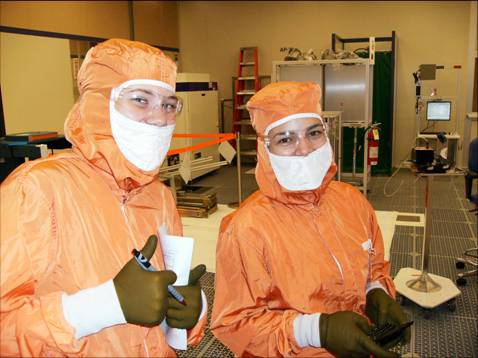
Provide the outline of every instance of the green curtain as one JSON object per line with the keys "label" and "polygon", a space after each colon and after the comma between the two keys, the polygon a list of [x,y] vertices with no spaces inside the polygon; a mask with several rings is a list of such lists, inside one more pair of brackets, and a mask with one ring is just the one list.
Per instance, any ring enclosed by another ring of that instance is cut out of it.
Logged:
{"label": "green curtain", "polygon": [[[392,170],[392,131],[393,129],[391,96],[392,56],[392,52],[375,52],[375,64],[373,68],[373,108],[372,119],[373,123],[380,123],[379,161],[378,165],[372,167],[372,174],[385,174],[390,175]],[[353,164],[353,151],[354,129],[350,128],[344,128],[343,133],[343,149],[342,154],[343,162],[342,171],[351,173]],[[356,172],[363,172],[363,141],[364,129],[357,129],[357,154]],[[368,53],[362,52],[358,56],[368,57]]]}
{"label": "green curtain", "polygon": [[372,174],[386,174],[390,175],[392,170],[392,153],[393,127],[392,116],[393,110],[391,100],[392,61],[392,52],[376,52],[375,56],[373,94],[373,123],[380,123],[379,161],[378,165],[372,167]]}

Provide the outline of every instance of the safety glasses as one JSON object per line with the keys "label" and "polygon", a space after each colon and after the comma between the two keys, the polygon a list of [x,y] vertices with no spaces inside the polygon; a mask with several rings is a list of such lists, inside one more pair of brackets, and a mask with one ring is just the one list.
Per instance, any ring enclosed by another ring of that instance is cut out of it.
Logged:
{"label": "safety glasses", "polygon": [[[326,129],[320,120],[313,120],[306,123],[304,121],[304,125],[291,125],[287,123],[272,129],[267,136],[263,136],[264,141],[270,152],[277,155],[284,156],[300,155],[304,151],[309,152],[319,148],[326,143],[327,139]],[[297,128],[302,126],[306,128]]]}
{"label": "safety glasses", "polygon": [[158,86],[147,84],[135,84],[124,87],[115,88],[112,97],[116,110],[131,119],[138,121],[147,123],[156,120],[166,120],[179,114],[182,108],[182,99],[175,95],[172,95],[170,91]]}

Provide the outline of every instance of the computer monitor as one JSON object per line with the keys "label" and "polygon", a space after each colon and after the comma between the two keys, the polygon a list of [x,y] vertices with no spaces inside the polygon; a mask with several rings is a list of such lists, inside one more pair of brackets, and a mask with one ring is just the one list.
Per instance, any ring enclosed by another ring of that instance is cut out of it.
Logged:
{"label": "computer monitor", "polygon": [[450,121],[451,117],[451,101],[427,101],[427,121]]}

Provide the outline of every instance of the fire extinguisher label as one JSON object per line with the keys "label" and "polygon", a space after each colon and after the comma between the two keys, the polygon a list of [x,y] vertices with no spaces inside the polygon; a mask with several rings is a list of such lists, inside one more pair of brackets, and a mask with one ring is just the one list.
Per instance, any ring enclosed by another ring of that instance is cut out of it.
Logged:
{"label": "fire extinguisher label", "polygon": [[374,128],[372,131],[373,135],[373,139],[377,141],[379,140],[379,133],[378,129]]}
{"label": "fire extinguisher label", "polygon": [[369,147],[369,165],[377,165],[378,163],[378,147]]}

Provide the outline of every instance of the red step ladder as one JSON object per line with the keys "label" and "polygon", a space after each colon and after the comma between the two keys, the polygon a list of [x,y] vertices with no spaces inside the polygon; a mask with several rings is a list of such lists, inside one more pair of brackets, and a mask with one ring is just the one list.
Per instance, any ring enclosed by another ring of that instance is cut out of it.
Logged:
{"label": "red step ladder", "polygon": [[241,47],[240,52],[239,61],[237,73],[237,77],[235,81],[233,120],[233,129],[235,133],[239,132],[241,137],[241,156],[256,156],[256,150],[250,148],[251,146],[243,145],[244,141],[257,141],[246,106],[247,101],[260,89],[260,83],[258,57],[258,47]]}

